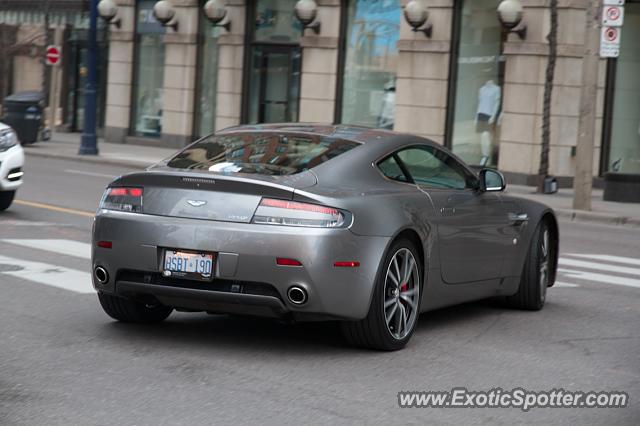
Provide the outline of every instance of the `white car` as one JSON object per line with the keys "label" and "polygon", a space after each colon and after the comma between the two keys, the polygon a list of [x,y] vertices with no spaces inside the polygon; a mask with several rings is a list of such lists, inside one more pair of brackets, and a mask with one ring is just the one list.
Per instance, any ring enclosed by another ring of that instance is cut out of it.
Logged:
{"label": "white car", "polygon": [[14,198],[17,189],[22,183],[24,160],[24,153],[17,136],[16,132],[10,127],[0,122],[0,211],[6,210],[11,204]]}

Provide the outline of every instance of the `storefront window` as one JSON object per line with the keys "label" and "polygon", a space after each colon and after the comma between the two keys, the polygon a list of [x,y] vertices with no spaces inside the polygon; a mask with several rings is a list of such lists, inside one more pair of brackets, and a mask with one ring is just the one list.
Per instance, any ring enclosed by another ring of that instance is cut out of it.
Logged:
{"label": "storefront window", "polygon": [[254,41],[258,42],[273,43],[298,43],[302,32],[302,26],[298,19],[294,15],[295,0],[261,0],[256,2],[255,11]]}
{"label": "storefront window", "polygon": [[137,136],[160,137],[162,125],[162,104],[165,52],[163,40],[164,28],[155,19],[153,15],[153,7],[156,0],[142,0],[138,2],[136,29],[136,54],[134,66],[135,83],[134,81],[132,106],[133,110],[132,119],[132,133]]}
{"label": "storefront window", "polygon": [[341,123],[363,125],[388,129],[393,129],[395,110],[395,90],[396,68],[398,53],[397,46],[401,15],[401,6],[399,1],[389,0],[353,0],[349,2],[347,13],[346,45],[341,113]]}
{"label": "storefront window", "polygon": [[449,131],[453,151],[469,164],[484,166],[496,166],[498,161],[498,145],[501,121],[502,88],[504,68],[504,59],[502,55],[502,28],[496,16],[496,9],[500,0],[460,0],[462,4],[458,10],[459,15],[459,34],[457,56],[457,75],[454,75],[450,84],[454,84],[455,98],[453,105],[453,119]]}
{"label": "storefront window", "polygon": [[202,41],[200,47],[200,55],[201,61],[199,73],[200,80],[199,90],[196,94],[196,136],[206,136],[215,131],[217,87],[218,51],[218,44],[217,40],[219,31],[218,27],[212,26],[204,16],[204,14],[201,14]]}
{"label": "storefront window", "polygon": [[615,89],[613,93],[613,106],[611,120],[611,133],[610,137],[608,163],[605,171],[625,173],[640,173],[640,78],[640,45],[638,41],[640,37],[640,3],[627,3],[625,8],[624,25],[621,30],[621,37],[620,54],[615,67]]}

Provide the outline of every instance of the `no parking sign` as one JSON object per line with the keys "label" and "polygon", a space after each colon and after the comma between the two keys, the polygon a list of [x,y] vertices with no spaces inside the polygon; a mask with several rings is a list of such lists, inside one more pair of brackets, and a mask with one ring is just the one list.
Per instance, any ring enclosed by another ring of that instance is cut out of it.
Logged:
{"label": "no parking sign", "polygon": [[605,26],[615,27],[619,27],[623,25],[624,11],[624,7],[615,5],[606,5],[603,7],[602,18],[602,24]]}
{"label": "no parking sign", "polygon": [[600,56],[604,58],[616,58],[619,56],[620,46],[620,42],[621,28],[615,27],[603,27],[601,31]]}

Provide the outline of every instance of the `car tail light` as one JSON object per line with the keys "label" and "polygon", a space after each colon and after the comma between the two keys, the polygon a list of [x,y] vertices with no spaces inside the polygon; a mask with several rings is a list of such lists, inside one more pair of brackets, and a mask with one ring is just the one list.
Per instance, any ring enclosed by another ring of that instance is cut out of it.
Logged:
{"label": "car tail light", "polygon": [[100,204],[100,209],[113,210],[138,213],[142,212],[143,189],[136,187],[111,187],[106,189]]}
{"label": "car tail light", "polygon": [[328,228],[338,228],[345,226],[345,214],[340,210],[330,207],[320,205],[290,201],[286,200],[263,198],[252,219],[252,223],[294,226]]}

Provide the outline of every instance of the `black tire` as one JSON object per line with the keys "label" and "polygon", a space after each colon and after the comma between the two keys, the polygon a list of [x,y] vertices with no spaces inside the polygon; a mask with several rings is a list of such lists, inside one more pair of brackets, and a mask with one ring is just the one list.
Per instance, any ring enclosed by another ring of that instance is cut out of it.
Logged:
{"label": "black tire", "polygon": [[137,323],[154,323],[164,321],[171,313],[174,308],[161,305],[150,306],[127,299],[99,292],[98,295],[100,303],[104,311],[112,318],[122,322]]}
{"label": "black tire", "polygon": [[[419,252],[411,241],[407,239],[399,239],[393,243],[384,258],[378,274],[370,307],[367,316],[361,321],[345,321],[341,323],[341,331],[348,343],[353,346],[379,350],[390,351],[402,349],[409,341],[415,329],[419,315],[423,268]],[[404,249],[409,250],[417,263],[418,277],[417,281],[418,291],[416,306],[417,315],[411,323],[409,332],[404,337],[399,339],[393,336],[385,319],[385,280],[389,266],[395,254]]]}
{"label": "black tire", "polygon": [[[524,267],[518,291],[512,296],[506,298],[507,305],[513,308],[537,311],[543,308],[546,298],[546,294],[549,283],[552,265],[554,265],[554,258],[555,254],[553,248],[551,230],[547,223],[543,221],[539,223],[532,237]],[[543,262],[547,262],[546,279],[543,275]],[[545,234],[546,232],[546,254],[544,248]]]}
{"label": "black tire", "polygon": [[5,192],[0,192],[0,211],[3,211],[7,209],[12,203],[14,199],[16,191],[3,191]]}

